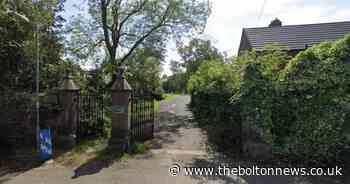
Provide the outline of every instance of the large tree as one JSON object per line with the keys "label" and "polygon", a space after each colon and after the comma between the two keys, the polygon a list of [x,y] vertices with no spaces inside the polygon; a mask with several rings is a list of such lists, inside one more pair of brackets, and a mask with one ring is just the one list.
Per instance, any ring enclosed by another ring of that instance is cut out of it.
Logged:
{"label": "large tree", "polygon": [[202,63],[207,60],[218,60],[223,61],[224,58],[222,54],[212,45],[211,41],[195,38],[190,41],[187,45],[181,46],[178,48],[178,52],[181,57],[183,64],[186,69],[186,71],[188,78],[195,73],[198,69],[201,63]]}
{"label": "large tree", "polygon": [[170,63],[170,68],[169,68],[173,75],[174,74],[182,73],[183,71],[182,63],[179,63],[181,62],[175,60],[171,60]]}
{"label": "large tree", "polygon": [[[208,0],[89,0],[89,14],[91,19],[87,21],[85,25],[93,29],[80,26],[80,30],[89,29],[86,37],[93,43],[87,45],[94,47],[104,45],[107,56],[107,62],[114,67],[125,63],[137,48],[142,47],[151,47],[154,49],[164,49],[166,43],[171,37],[181,41],[181,37],[204,31],[207,19],[210,13],[210,6]],[[80,25],[76,23],[74,25]],[[89,54],[92,52],[86,52]]]}
{"label": "large tree", "polygon": [[126,63],[127,68],[129,68],[127,72],[127,79],[130,84],[133,88],[138,90],[138,92],[141,92],[157,94],[161,93],[161,83],[160,79],[161,65],[160,67],[161,59],[161,53],[158,51],[151,48],[138,48],[132,56],[128,58],[128,60]]}
{"label": "large tree", "polygon": [[35,1],[27,0],[2,0],[0,4],[0,65],[0,90],[31,91],[35,86],[34,74],[35,70],[35,63],[34,61],[36,50],[35,38],[36,26],[39,25],[38,31],[40,32],[39,36],[40,48],[41,87],[48,89],[56,85],[62,72],[57,70],[63,70],[63,68],[58,66],[63,63],[61,56],[63,51],[63,47],[61,43],[62,36],[60,29],[64,20],[59,14],[63,9],[63,0],[39,0]]}

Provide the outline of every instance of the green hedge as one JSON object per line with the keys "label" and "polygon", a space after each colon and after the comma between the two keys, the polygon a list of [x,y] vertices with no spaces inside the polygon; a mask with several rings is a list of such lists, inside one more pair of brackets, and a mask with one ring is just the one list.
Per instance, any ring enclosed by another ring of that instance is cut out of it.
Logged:
{"label": "green hedge", "polygon": [[210,94],[197,93],[192,95],[191,104],[191,109],[197,121],[201,127],[207,130],[208,140],[211,145],[215,148],[220,151],[232,153],[233,152],[239,152],[241,148],[240,139],[241,121],[239,118],[239,112],[234,105],[230,104],[229,97],[219,96],[220,95]]}
{"label": "green hedge", "polygon": [[191,93],[191,108],[195,117],[200,125],[206,130],[207,130],[209,143],[219,150],[222,151],[236,152],[240,151],[240,140],[239,136],[240,130],[240,119],[233,119],[239,117],[239,111],[237,111],[236,107],[230,104],[231,91],[236,88],[235,83],[229,82],[233,80],[238,76],[233,72],[232,74],[233,66],[229,64],[225,64],[220,61],[205,61],[199,68],[196,75],[192,76],[188,85],[188,89]]}
{"label": "green hedge", "polygon": [[[264,53],[257,53],[253,52],[234,59],[231,63],[226,64],[215,61],[207,61],[202,64],[196,74],[191,77],[188,86],[194,100],[192,106],[195,113],[205,117],[210,123],[230,129],[234,123],[239,123],[260,128],[263,134],[263,139],[272,145],[275,153],[281,154],[300,160],[321,163],[331,163],[349,160],[350,134],[350,34],[343,39],[332,43],[323,43],[301,52],[295,57],[291,59],[279,49],[272,49]],[[226,123],[217,123],[218,121],[212,121],[214,112],[226,118],[218,118],[219,122],[230,117]],[[211,102],[200,96],[209,96],[214,99],[224,99]],[[230,115],[224,114],[225,109],[229,106],[233,107]]]}
{"label": "green hedge", "polygon": [[313,47],[301,53],[290,61],[287,66],[283,71],[276,86],[279,94],[280,101],[284,101],[284,105],[279,107],[290,114],[289,121],[275,122],[283,124],[284,128],[290,130],[289,134],[278,137],[281,141],[284,150],[291,155],[315,161],[332,162],[347,159],[345,155],[349,154],[350,132],[349,126],[350,102],[350,35],[343,39],[332,43],[327,42]]}

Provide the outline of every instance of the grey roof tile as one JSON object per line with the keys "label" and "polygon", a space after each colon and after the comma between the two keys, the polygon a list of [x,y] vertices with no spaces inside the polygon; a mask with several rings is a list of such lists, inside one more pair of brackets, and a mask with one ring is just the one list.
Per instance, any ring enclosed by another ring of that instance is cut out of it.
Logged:
{"label": "grey roof tile", "polygon": [[283,26],[279,27],[270,27],[248,28],[244,28],[243,30],[246,34],[248,38],[250,44],[253,50],[262,50],[265,45],[277,43],[282,46],[286,47],[290,50],[295,50],[304,49],[307,44],[309,46],[320,43],[324,41],[331,41],[339,39],[343,37],[350,32],[350,20],[345,22],[324,23],[318,24],[292,25]]}

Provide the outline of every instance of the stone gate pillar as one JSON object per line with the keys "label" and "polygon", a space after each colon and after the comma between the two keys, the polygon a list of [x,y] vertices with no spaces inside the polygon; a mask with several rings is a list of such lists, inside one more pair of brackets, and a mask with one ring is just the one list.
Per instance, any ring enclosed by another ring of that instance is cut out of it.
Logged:
{"label": "stone gate pillar", "polygon": [[129,148],[130,140],[130,114],[131,116],[130,102],[132,91],[131,87],[127,81],[123,76],[125,69],[124,67],[118,67],[118,74],[116,79],[113,84],[111,89],[112,93],[112,124],[111,137],[109,143],[110,147],[124,151]]}
{"label": "stone gate pillar", "polygon": [[58,128],[63,128],[62,133],[62,135],[58,135],[58,144],[63,146],[66,147],[72,147],[75,145],[76,141],[76,134],[79,118],[79,110],[78,101],[80,88],[79,87],[73,80],[71,76],[67,74],[64,79],[61,85],[60,90],[61,94],[59,95],[61,96],[60,100],[63,107],[63,112],[62,112]]}

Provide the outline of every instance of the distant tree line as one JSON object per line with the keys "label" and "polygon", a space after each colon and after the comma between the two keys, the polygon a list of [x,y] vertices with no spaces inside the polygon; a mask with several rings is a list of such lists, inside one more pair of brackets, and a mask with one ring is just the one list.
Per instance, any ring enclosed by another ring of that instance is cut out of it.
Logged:
{"label": "distant tree line", "polygon": [[186,93],[187,91],[187,84],[191,76],[196,73],[200,65],[206,61],[213,60],[224,61],[224,55],[218,51],[218,49],[213,46],[210,40],[206,40],[197,38],[193,38],[188,44],[179,46],[177,51],[181,58],[181,60],[179,61],[172,60],[170,63],[170,71],[173,73],[169,76],[163,76],[163,87],[165,91],[169,92],[173,92]]}

